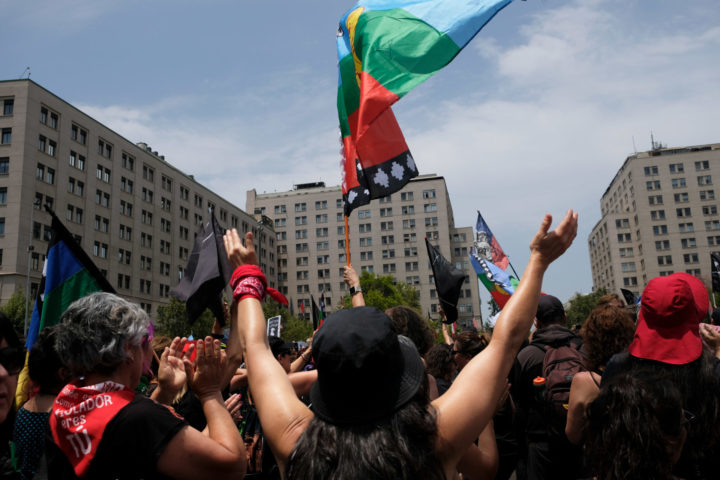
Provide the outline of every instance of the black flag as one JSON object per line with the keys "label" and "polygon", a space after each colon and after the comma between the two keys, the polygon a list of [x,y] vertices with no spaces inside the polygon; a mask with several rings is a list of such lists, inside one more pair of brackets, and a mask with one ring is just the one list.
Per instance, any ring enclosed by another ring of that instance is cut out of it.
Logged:
{"label": "black flag", "polygon": [[628,306],[634,306],[636,302],[636,300],[635,296],[631,291],[627,289],[622,288],[620,289],[625,301]]}
{"label": "black flag", "polygon": [[463,283],[467,275],[456,268],[442,256],[438,249],[431,245],[426,236],[425,240],[427,249],[433,272],[436,290],[443,310],[446,316],[446,323],[450,324],[456,321],[458,317],[457,304]]}
{"label": "black flag", "polygon": [[201,315],[206,308],[210,309],[220,323],[224,325],[225,320],[222,302],[222,292],[232,276],[223,240],[223,232],[212,210],[208,222],[202,224],[195,238],[194,246],[188,261],[185,275],[178,285],[169,293],[180,300],[186,301],[188,319],[191,324]]}
{"label": "black flag", "polygon": [[712,287],[712,291],[715,292],[720,293],[720,253],[716,252],[711,252],[711,265]]}

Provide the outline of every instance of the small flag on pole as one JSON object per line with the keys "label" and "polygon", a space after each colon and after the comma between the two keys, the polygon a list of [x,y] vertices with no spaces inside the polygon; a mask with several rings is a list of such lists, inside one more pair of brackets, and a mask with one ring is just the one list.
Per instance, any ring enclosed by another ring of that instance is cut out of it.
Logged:
{"label": "small flag on pole", "polygon": [[212,312],[222,326],[225,321],[224,309],[222,302],[222,293],[229,281],[232,274],[226,252],[223,239],[223,231],[211,210],[209,220],[201,225],[197,233],[193,249],[188,261],[185,274],[181,281],[170,293],[181,301],[185,300],[188,320],[192,324],[208,307]]}
{"label": "small flag on pole", "polygon": [[433,272],[434,280],[436,289],[442,308],[445,313],[446,317],[445,323],[453,323],[458,317],[457,304],[463,284],[467,276],[463,271],[459,270],[442,256],[438,249],[431,244],[426,236],[425,240],[428,253]]}
{"label": "small flag on pole", "polygon": [[480,257],[495,264],[495,265],[503,270],[507,269],[509,264],[509,260],[485,221],[478,210],[476,225],[476,235],[474,243],[474,247]]}
{"label": "small flag on pole", "polygon": [[476,272],[478,278],[481,282],[488,290],[500,309],[504,307],[518,284],[516,279],[497,266],[481,257],[473,248],[470,254],[471,263]]}

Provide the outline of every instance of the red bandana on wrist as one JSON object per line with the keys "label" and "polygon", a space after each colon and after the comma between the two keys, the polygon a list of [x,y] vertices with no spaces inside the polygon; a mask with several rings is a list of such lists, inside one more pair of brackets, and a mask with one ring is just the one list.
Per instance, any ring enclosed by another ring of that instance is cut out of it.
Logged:
{"label": "red bandana on wrist", "polygon": [[95,455],[107,425],[121,409],[130,403],[135,397],[135,393],[124,385],[108,381],[99,384],[81,387],[72,383],[65,386],[54,402],[52,413],[50,417],[50,426],[54,442],[59,446],[71,463],[77,476],[82,478],[87,472],[91,461]]}
{"label": "red bandana on wrist", "polygon": [[233,297],[238,301],[244,298],[249,297],[255,298],[261,301],[268,295],[276,301],[284,305],[288,306],[288,300],[278,291],[273,288],[267,286],[267,280],[261,269],[255,265],[243,265],[236,268],[232,276],[230,284],[233,289]]}

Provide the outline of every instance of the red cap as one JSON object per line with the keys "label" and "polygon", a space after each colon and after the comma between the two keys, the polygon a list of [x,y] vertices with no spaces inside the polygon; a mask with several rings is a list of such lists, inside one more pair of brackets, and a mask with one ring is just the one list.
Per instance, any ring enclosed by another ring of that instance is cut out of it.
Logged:
{"label": "red cap", "polygon": [[699,358],[702,353],[702,345],[699,333],[699,323],[707,315],[709,308],[709,297],[705,286],[695,277],[686,273],[676,273],[671,275],[652,279],[643,292],[641,299],[641,307],[634,339],[628,349],[630,354],[639,358],[649,359],[671,364],[680,365],[689,363]]}

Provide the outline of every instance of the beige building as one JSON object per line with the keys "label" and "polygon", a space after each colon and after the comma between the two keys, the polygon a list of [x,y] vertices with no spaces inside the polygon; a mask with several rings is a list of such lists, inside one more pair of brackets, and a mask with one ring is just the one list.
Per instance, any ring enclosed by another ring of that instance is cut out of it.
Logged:
{"label": "beige building", "polygon": [[[426,235],[434,245],[439,245],[442,254],[468,275],[458,306],[460,321],[471,322],[473,315],[480,321],[480,304],[477,278],[469,262],[468,252],[473,240],[472,227],[455,228],[452,208],[444,178],[436,175],[423,175],[412,180],[400,191],[355,209],[349,218],[351,263],[359,274],[363,271],[395,276],[396,281],[409,283],[419,290],[423,312],[437,313],[438,301],[424,239]],[[317,299],[322,289],[325,293],[327,311],[336,310],[347,292],[342,275],[346,260],[344,221],[340,186],[326,187],[323,182],[296,185],[291,191],[258,194],[254,189],[247,193],[246,211],[271,217],[276,232],[280,290],[290,298],[298,315],[300,305],[305,304],[306,317],[310,315],[310,294]]]}
{"label": "beige building", "polygon": [[698,277],[710,287],[710,251],[720,251],[720,217],[718,210],[720,190],[716,199],[715,181],[720,181],[720,144],[669,148],[659,147],[651,151],[638,153],[627,158],[601,198],[602,218],[594,227],[588,239],[594,288],[602,288],[619,294],[621,288],[626,288],[638,295],[651,278],[678,272],[686,272]]}
{"label": "beige building", "polygon": [[256,234],[260,260],[273,284],[276,273],[275,234],[267,219],[253,217],[214,193],[174,167],[146,144],[131,142],[30,80],[0,81],[0,283],[0,302],[4,303],[18,289],[25,289],[28,270],[33,296],[40,281],[50,230],[50,216],[37,205],[49,203],[120,295],[142,304],[149,312],[168,300],[169,291],[177,285],[184,272],[197,230],[212,207],[222,227],[234,227],[243,232],[251,230]]}

